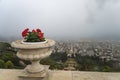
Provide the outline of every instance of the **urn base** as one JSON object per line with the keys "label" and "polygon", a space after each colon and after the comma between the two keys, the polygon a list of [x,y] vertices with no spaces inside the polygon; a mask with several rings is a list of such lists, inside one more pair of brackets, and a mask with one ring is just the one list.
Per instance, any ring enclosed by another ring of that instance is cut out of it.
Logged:
{"label": "urn base", "polygon": [[20,76],[18,76],[19,78],[19,80],[49,80],[49,74],[48,69],[49,67],[48,66],[44,66],[45,68],[45,72],[40,73],[42,72],[35,73],[31,73],[25,72],[27,71],[22,72]]}
{"label": "urn base", "polygon": [[31,61],[32,64],[28,65],[27,66],[25,69],[25,71],[32,74],[33,73],[42,73],[40,74],[45,73],[45,69],[43,65],[39,64],[40,61],[39,60],[37,61],[36,59],[35,61]]}

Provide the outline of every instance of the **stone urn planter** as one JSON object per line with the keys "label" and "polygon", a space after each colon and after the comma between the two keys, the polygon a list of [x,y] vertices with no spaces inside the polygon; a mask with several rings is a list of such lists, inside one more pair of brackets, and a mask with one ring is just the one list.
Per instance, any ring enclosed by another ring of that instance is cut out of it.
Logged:
{"label": "stone urn planter", "polygon": [[45,67],[39,63],[41,59],[42,59],[49,56],[52,52],[52,47],[55,43],[55,41],[50,39],[46,39],[46,41],[42,43],[41,42],[29,43],[22,42],[22,40],[18,40],[11,43],[11,46],[18,49],[17,55],[20,59],[27,60],[31,61],[31,63],[32,64],[28,65],[27,66],[25,69],[26,72],[29,73],[33,74],[36,73],[41,73],[42,74],[46,72]]}

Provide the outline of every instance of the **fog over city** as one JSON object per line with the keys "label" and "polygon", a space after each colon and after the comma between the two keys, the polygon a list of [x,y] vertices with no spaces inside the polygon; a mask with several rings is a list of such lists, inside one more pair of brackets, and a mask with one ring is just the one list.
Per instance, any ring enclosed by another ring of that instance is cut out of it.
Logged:
{"label": "fog over city", "polygon": [[72,39],[93,38],[97,38],[116,39],[120,39],[120,0],[0,0],[0,41],[3,40],[10,40],[18,38],[21,38],[21,34],[22,30],[23,30],[28,27],[28,28],[33,29],[40,28],[45,33],[45,37],[56,39]]}

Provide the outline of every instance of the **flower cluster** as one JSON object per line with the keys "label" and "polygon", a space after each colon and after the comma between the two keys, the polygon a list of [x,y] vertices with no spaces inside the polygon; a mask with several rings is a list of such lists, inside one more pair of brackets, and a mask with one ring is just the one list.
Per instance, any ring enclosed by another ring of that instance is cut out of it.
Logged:
{"label": "flower cluster", "polygon": [[34,29],[31,31],[29,31],[29,28],[26,28],[22,33],[22,37],[24,38],[25,42],[40,42],[45,41],[44,34],[40,29],[38,29],[34,30]]}

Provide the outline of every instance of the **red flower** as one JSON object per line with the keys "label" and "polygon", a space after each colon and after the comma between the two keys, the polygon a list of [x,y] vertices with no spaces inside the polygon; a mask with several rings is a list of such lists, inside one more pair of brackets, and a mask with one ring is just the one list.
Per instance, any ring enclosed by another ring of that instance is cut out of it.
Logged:
{"label": "red flower", "polygon": [[22,37],[25,37],[27,34],[29,30],[27,27],[22,33]]}
{"label": "red flower", "polygon": [[44,36],[44,32],[43,34],[42,31],[39,29],[35,29],[37,30],[33,29],[32,31],[29,31],[29,28],[27,28],[22,32],[22,36],[25,40],[25,42],[40,42],[45,40]]}
{"label": "red flower", "polygon": [[33,33],[36,32],[34,29],[32,31]]}
{"label": "red flower", "polygon": [[36,29],[37,32],[41,32],[41,30],[40,29]]}
{"label": "red flower", "polygon": [[44,33],[40,33],[39,31],[38,35],[40,39],[43,38],[44,38]]}

